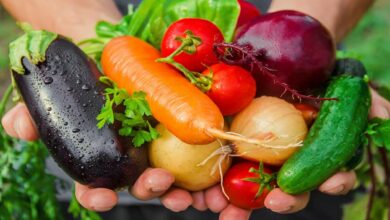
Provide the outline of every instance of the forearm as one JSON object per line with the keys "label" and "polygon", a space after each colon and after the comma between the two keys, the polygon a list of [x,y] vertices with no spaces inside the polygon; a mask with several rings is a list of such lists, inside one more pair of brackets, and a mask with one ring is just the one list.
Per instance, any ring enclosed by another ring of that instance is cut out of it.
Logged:
{"label": "forearm", "polygon": [[300,11],[310,15],[314,17],[320,21],[330,32],[335,39],[336,43],[343,39],[348,32],[354,27],[359,20],[364,14],[374,1],[375,0],[326,0],[328,1],[320,0],[273,0],[269,10],[270,12],[282,10],[286,9],[290,9]]}
{"label": "forearm", "polygon": [[120,13],[115,6],[114,1],[110,0],[0,0],[2,4],[6,9],[16,20],[31,23],[35,29],[44,29],[55,32],[73,39],[77,41],[94,36],[94,29],[95,25],[98,21],[103,20],[114,22],[118,21],[121,17]]}

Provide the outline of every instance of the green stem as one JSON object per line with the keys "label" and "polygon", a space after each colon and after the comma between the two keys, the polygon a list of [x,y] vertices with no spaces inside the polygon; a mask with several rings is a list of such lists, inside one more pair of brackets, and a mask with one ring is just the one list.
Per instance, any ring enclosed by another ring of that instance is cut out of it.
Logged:
{"label": "green stem", "polygon": [[11,85],[9,85],[2,99],[1,98],[0,107],[0,118],[2,117],[5,111],[5,109],[9,100],[13,90],[13,86]]}
{"label": "green stem", "polygon": [[275,182],[276,176],[276,174],[275,173],[269,174],[264,171],[264,167],[262,162],[261,161],[258,169],[253,168],[250,168],[249,172],[254,173],[258,175],[258,177],[246,178],[243,179],[243,180],[259,184],[259,188],[256,194],[254,199],[257,199],[263,193],[265,188],[266,188],[271,191],[272,189],[271,185],[274,180]]}
{"label": "green stem", "polygon": [[164,58],[160,58],[155,61],[157,62],[166,63],[171,65],[173,66],[184,74],[187,79],[193,84],[198,87],[201,91],[206,92],[210,90],[212,85],[212,76],[205,76],[200,73],[191,71],[186,68],[181,64],[175,61],[174,57],[182,53],[182,52],[186,52],[190,54],[196,53],[196,49],[194,50],[191,48],[199,45],[200,38],[199,38],[195,36],[190,32],[186,31],[187,37],[183,38],[179,38],[182,43],[175,51],[168,56]]}
{"label": "green stem", "polygon": [[[378,148],[381,156],[382,161],[385,173],[385,184],[387,191],[386,189],[387,199],[389,203],[390,201],[390,171],[389,162],[387,157],[387,153],[385,147],[383,146]],[[387,220],[390,220],[390,204],[388,204],[387,216]]]}
{"label": "green stem", "polygon": [[84,53],[91,56],[95,56],[98,53],[102,52],[104,46],[99,47],[101,46],[97,47],[85,48],[83,48]]}
{"label": "green stem", "polygon": [[[368,161],[370,169],[369,172],[370,172],[371,184],[372,184],[371,187],[369,195],[369,200],[367,206],[367,212],[365,218],[366,220],[370,220],[371,218],[371,212],[373,207],[376,191],[376,174],[374,164],[373,153],[371,147],[372,147],[371,144],[368,144],[367,150],[368,154]],[[370,141],[371,143],[371,140]]]}
{"label": "green stem", "polygon": [[78,47],[79,46],[87,44],[105,44],[110,40],[98,38],[91,38],[93,39],[89,39],[83,40],[77,43]]}

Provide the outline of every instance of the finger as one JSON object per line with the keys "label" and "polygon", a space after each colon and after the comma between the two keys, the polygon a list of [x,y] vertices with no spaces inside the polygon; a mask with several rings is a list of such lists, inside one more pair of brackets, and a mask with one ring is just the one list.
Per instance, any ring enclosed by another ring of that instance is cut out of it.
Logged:
{"label": "finger", "polygon": [[219,185],[215,185],[217,186],[212,187],[205,192],[205,199],[207,207],[213,212],[218,213],[220,212],[228,206],[228,201],[224,195],[220,186]]}
{"label": "finger", "polygon": [[249,210],[239,208],[231,204],[230,204],[221,212],[219,220],[236,220],[238,219],[243,220],[248,220],[250,217],[251,211]]}
{"label": "finger", "polygon": [[331,177],[320,186],[319,189],[322,192],[332,195],[344,195],[348,193],[354,186],[356,181],[356,175],[354,171],[350,171],[348,172],[340,172]]}
{"label": "finger", "polygon": [[160,196],[166,192],[171,186],[174,182],[174,176],[167,171],[163,169],[157,168],[148,168],[138,179],[131,189],[130,192],[133,196],[141,200],[148,200],[156,198]]}
{"label": "finger", "polygon": [[390,102],[385,99],[378,94],[375,90],[371,90],[372,98],[372,100],[370,112],[370,116],[373,118],[377,117],[386,119],[389,118],[390,114]]}
{"label": "finger", "polygon": [[160,198],[161,203],[167,208],[172,211],[174,212],[178,212],[185,211],[188,207],[192,205],[193,201],[191,194],[187,191],[182,189],[176,188],[172,188],[174,189],[169,190],[165,195]]}
{"label": "finger", "polygon": [[94,211],[103,212],[111,210],[117,203],[118,202],[118,198],[117,194],[113,191],[109,189],[101,188],[96,188],[92,189],[78,183],[76,183],[75,186],[75,194],[77,199],[81,205],[87,209]]}
{"label": "finger", "polygon": [[305,193],[298,195],[292,195],[285,193],[281,190],[279,188],[275,188],[277,189],[272,190],[267,196],[264,203],[267,208],[273,211],[278,213],[285,214],[297,212],[303,209],[307,206],[309,199],[309,193]]}
{"label": "finger", "polygon": [[35,126],[25,105],[21,103],[19,103],[6,114],[2,119],[2,124],[5,130],[10,136],[28,141],[32,141],[38,139],[38,134],[37,130]]}
{"label": "finger", "polygon": [[192,206],[196,209],[200,211],[206,211],[208,209],[206,204],[205,197],[205,193],[202,191],[198,191],[200,192],[196,192],[192,193],[193,202]]}

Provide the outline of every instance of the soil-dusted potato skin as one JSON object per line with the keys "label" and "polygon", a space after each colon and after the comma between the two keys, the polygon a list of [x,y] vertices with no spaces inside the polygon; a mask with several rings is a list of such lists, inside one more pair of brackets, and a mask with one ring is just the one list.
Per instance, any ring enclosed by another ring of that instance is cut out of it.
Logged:
{"label": "soil-dusted potato skin", "polygon": [[24,75],[13,73],[16,83],[43,140],[52,156],[62,169],[75,180],[91,187],[101,187],[113,189],[133,184],[138,177],[148,166],[146,147],[136,148],[132,146],[131,140],[119,136],[114,126],[108,126],[98,129],[96,117],[99,113],[104,103],[103,91],[105,86],[98,81],[100,74],[96,67],[77,46],[66,40],[59,38],[51,43],[46,53],[46,61],[36,66],[31,64],[25,57],[22,61],[25,71]]}
{"label": "soil-dusted potato skin", "polygon": [[[205,165],[199,165],[204,161],[214,152],[220,147],[220,143],[216,141],[206,145],[190,145],[181,141],[171,133],[160,123],[156,128],[160,134],[160,137],[152,142],[149,147],[149,158],[151,166],[165,169],[172,173],[175,177],[175,181],[174,185],[192,191],[199,191],[210,187],[216,184],[221,180],[219,169],[217,166],[216,172],[212,173],[213,166],[218,164],[218,159],[221,155],[217,155],[209,159]],[[230,166],[231,162],[230,158],[227,155],[221,164],[222,175],[226,172]]]}

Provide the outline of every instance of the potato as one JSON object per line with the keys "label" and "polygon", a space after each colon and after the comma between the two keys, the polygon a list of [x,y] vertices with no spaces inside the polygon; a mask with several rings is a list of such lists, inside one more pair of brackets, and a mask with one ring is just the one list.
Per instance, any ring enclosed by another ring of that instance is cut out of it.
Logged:
{"label": "potato", "polygon": [[[204,165],[199,165],[203,162],[213,153],[220,148],[220,143],[216,141],[207,145],[190,145],[181,141],[166,129],[163,125],[159,124],[156,128],[160,134],[160,137],[152,142],[149,147],[149,159],[152,167],[165,169],[171,172],[175,177],[175,181],[174,185],[192,191],[199,191],[214,185],[219,182],[221,178],[218,165],[219,159],[222,155],[218,154],[210,158]],[[224,174],[230,166],[231,162],[230,158],[226,156],[221,163],[222,173]],[[217,166],[216,172],[212,172],[214,166]]]}

